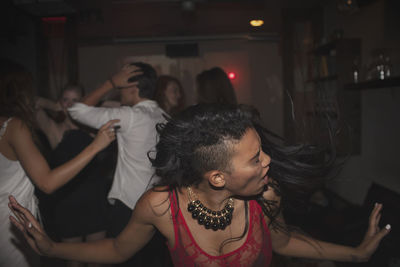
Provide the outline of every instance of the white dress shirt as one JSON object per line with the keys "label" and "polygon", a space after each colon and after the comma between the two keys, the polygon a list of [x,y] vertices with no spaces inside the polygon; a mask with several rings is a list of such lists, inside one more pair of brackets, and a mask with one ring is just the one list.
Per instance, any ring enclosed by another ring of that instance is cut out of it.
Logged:
{"label": "white dress shirt", "polygon": [[155,101],[149,100],[145,100],[133,106],[125,106],[113,108],[105,108],[88,106],[82,103],[77,103],[68,109],[69,113],[74,120],[97,129],[110,120],[119,118],[120,122],[116,124],[121,126],[116,133],[118,144],[118,156],[117,165],[111,189],[108,195],[108,198],[112,204],[114,199],[118,199],[130,208],[133,209],[136,203],[139,198],[156,178],[154,174],[154,171],[148,158],[148,152],[154,150],[157,140],[156,124],[165,122],[165,114]]}

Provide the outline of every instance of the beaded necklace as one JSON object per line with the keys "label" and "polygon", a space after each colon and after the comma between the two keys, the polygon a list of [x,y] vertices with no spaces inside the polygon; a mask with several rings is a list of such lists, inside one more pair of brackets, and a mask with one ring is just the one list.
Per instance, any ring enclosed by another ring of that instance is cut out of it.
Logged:
{"label": "beaded necklace", "polygon": [[207,229],[211,229],[215,231],[219,230],[224,230],[227,226],[231,224],[234,207],[234,202],[233,198],[229,198],[227,203],[223,209],[219,211],[214,211],[204,206],[194,193],[191,188],[192,187],[187,187],[189,200],[187,210],[192,214],[192,218],[197,220],[199,224],[204,226]]}

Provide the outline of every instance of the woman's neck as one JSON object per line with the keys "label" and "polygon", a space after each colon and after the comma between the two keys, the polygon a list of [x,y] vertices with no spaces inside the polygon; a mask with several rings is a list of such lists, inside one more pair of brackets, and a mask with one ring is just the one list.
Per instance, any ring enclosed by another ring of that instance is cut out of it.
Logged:
{"label": "woman's neck", "polygon": [[228,200],[231,196],[227,190],[223,189],[217,189],[211,188],[211,187],[208,183],[206,184],[202,183],[195,187],[193,185],[191,188],[193,192],[197,197],[203,204],[204,205],[213,210],[221,210],[226,204]]}
{"label": "woman's neck", "polygon": [[170,104],[169,105],[168,101],[165,101],[164,104],[164,111],[169,114],[170,114],[172,108]]}

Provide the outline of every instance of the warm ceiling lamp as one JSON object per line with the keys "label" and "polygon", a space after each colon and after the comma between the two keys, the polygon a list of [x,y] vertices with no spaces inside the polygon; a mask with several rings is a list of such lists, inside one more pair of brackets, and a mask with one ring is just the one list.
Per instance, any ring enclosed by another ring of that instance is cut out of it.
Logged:
{"label": "warm ceiling lamp", "polygon": [[251,20],[250,23],[251,26],[255,27],[259,27],[263,25],[264,23],[264,21],[262,20]]}

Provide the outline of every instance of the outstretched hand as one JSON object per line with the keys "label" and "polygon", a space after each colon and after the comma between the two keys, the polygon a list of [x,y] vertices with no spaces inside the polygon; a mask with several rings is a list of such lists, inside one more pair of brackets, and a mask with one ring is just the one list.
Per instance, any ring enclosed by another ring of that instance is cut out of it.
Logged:
{"label": "outstretched hand", "polygon": [[133,82],[128,81],[129,79],[142,74],[141,70],[137,66],[128,64],[125,64],[120,71],[112,76],[111,80],[114,86],[118,89],[126,88],[129,87],[137,85],[139,83],[136,81],[131,81]]}
{"label": "outstretched hand", "polygon": [[15,217],[10,216],[11,223],[16,226],[23,234],[25,238],[29,244],[38,254],[43,255],[49,255],[54,243],[47,235],[42,228],[39,223],[29,210],[19,204],[13,196],[9,196],[9,201],[8,205],[10,209],[13,213]]}
{"label": "outstretched hand", "polygon": [[385,236],[390,232],[391,226],[388,224],[382,229],[379,228],[379,223],[381,216],[381,212],[383,205],[376,203],[370,215],[369,220],[369,226],[367,231],[362,242],[357,248],[362,261],[367,261],[376,250],[380,242],[383,238]]}

